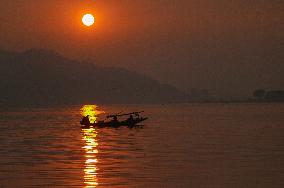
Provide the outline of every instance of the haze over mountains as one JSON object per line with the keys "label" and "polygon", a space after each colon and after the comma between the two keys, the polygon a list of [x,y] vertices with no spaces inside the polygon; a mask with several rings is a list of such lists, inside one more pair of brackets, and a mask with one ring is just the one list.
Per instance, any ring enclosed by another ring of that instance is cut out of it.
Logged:
{"label": "haze over mountains", "polygon": [[33,49],[19,53],[0,50],[0,92],[0,105],[47,105],[70,104],[99,103],[157,103],[180,102],[184,102],[188,100],[188,96],[184,93],[171,86],[158,83],[158,82],[143,75],[117,68],[102,68],[88,62],[82,62],[66,58],[52,51],[41,49]]}

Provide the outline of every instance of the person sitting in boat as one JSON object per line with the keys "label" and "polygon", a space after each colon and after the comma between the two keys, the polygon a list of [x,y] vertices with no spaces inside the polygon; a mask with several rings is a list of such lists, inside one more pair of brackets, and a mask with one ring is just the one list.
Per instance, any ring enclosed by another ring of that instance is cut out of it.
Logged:
{"label": "person sitting in boat", "polygon": [[117,123],[118,121],[118,120],[117,116],[113,116],[113,118],[112,122],[113,122]]}
{"label": "person sitting in boat", "polygon": [[89,115],[88,115],[84,117],[83,118],[81,122],[82,125],[89,125],[90,124]]}
{"label": "person sitting in boat", "polygon": [[129,115],[131,116],[126,120],[131,122],[134,121],[133,115]]}
{"label": "person sitting in boat", "polygon": [[135,113],[136,119],[139,119],[140,117],[139,113]]}

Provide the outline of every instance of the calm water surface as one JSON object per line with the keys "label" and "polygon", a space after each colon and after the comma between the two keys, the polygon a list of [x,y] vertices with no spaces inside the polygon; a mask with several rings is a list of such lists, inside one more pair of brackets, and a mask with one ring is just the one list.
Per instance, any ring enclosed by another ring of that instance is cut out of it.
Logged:
{"label": "calm water surface", "polygon": [[192,104],[190,105],[158,105],[154,106],[146,105],[137,106],[131,105],[101,106],[101,109],[109,113],[124,111],[145,110],[150,119],[141,127],[130,129],[126,128],[110,129],[93,129],[81,130],[78,123],[80,119],[80,106],[34,109],[11,109],[0,112],[0,188],[65,187],[93,188],[116,187],[212,187],[216,188],[235,187],[273,187],[277,188],[284,187],[284,105],[272,104]]}

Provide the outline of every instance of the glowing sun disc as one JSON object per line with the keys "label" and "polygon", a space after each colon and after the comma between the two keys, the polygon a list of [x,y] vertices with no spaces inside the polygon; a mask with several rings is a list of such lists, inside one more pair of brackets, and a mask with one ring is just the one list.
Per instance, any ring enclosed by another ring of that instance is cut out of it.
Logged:
{"label": "glowing sun disc", "polygon": [[93,15],[91,14],[85,14],[82,19],[83,24],[89,27],[93,25],[95,21],[95,19]]}

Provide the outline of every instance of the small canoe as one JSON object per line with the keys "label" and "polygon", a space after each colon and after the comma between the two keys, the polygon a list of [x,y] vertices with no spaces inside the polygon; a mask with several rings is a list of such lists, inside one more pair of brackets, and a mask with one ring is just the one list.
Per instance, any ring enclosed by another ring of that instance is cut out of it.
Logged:
{"label": "small canoe", "polygon": [[81,121],[82,128],[87,128],[94,127],[103,128],[108,127],[117,128],[122,126],[133,127],[137,126],[137,124],[138,124],[148,119],[148,118],[139,117],[131,120],[119,121],[100,121],[96,123],[88,123],[87,125],[83,125],[83,124]]}

